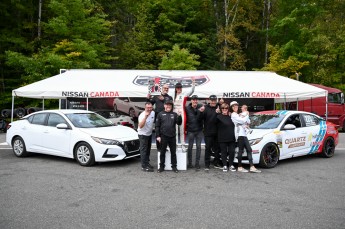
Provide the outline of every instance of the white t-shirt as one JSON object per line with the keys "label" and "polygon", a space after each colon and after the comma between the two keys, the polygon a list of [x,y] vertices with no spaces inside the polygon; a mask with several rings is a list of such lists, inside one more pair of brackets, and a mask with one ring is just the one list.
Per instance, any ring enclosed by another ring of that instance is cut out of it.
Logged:
{"label": "white t-shirt", "polygon": [[[147,118],[144,126],[143,127],[143,128],[138,127],[138,134],[141,135],[150,136],[152,133],[154,123],[155,113],[154,111],[151,111],[150,115]],[[138,123],[140,123],[145,117],[145,112],[143,112],[139,115],[138,119]]]}

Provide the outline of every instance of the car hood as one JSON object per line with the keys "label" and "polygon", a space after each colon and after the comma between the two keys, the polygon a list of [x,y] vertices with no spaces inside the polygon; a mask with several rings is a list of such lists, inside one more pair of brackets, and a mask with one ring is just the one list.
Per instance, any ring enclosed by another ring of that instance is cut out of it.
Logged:
{"label": "car hood", "polygon": [[249,140],[254,139],[260,138],[264,136],[273,132],[274,132],[274,129],[252,129],[250,133],[247,137]]}
{"label": "car hood", "polygon": [[91,136],[96,137],[108,139],[123,140],[129,140],[138,139],[138,135],[136,131],[131,128],[124,126],[118,125],[120,126],[115,126],[96,128],[79,128],[80,131],[85,133]]}

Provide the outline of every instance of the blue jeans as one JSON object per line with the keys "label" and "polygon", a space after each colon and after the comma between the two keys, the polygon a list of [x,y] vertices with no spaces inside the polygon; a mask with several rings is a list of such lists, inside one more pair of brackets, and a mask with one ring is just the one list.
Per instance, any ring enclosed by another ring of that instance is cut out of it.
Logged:
{"label": "blue jeans", "polygon": [[151,148],[152,135],[148,136],[142,135],[138,135],[140,143],[140,149],[139,147],[141,158],[141,162],[142,168],[146,168],[148,165],[150,160],[149,160]]}
{"label": "blue jeans", "polygon": [[195,164],[198,165],[199,165],[200,158],[201,152],[201,143],[203,136],[203,132],[201,131],[197,131],[199,132],[188,132],[188,164],[191,165],[192,165],[192,151],[194,142],[194,138],[196,142],[196,159]]}

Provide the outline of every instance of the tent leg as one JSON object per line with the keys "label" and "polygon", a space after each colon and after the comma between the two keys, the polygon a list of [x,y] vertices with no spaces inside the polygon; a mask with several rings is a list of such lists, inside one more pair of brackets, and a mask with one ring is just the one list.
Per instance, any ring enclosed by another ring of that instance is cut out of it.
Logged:
{"label": "tent leg", "polygon": [[13,122],[14,110],[14,96],[12,96],[12,102],[11,115],[11,122]]}
{"label": "tent leg", "polygon": [[44,101],[45,101],[43,97],[42,104],[42,110],[44,110]]}

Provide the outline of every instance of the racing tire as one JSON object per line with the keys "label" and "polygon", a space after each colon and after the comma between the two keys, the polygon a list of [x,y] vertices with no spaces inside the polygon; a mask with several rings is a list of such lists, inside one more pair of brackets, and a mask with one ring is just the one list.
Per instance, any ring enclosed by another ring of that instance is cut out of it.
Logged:
{"label": "racing tire", "polygon": [[95,160],[94,153],[92,148],[89,144],[85,142],[81,142],[75,147],[74,154],[75,158],[80,165],[83,166],[91,166],[95,164]]}
{"label": "racing tire", "polygon": [[11,109],[3,109],[1,112],[1,116],[5,118],[7,118],[11,117],[11,111],[12,113]]}
{"label": "racing tire", "polygon": [[29,155],[29,152],[27,152],[24,140],[20,137],[18,136],[14,138],[12,142],[13,151],[15,155],[15,156],[20,157],[25,157]]}
{"label": "racing tire", "polygon": [[29,114],[39,111],[43,110],[42,109],[38,107],[31,107],[27,109],[27,114]]}
{"label": "racing tire", "polygon": [[329,137],[324,141],[322,152],[322,154],[321,155],[326,158],[329,158],[334,156],[335,148],[335,143],[333,138]]}
{"label": "racing tire", "polygon": [[260,160],[259,164],[261,167],[268,168],[272,168],[276,166],[279,160],[280,153],[277,145],[273,143],[267,143],[263,148],[260,155]]}
{"label": "racing tire", "polygon": [[24,117],[26,115],[26,111],[25,108],[17,108],[15,111],[15,115],[20,118]]}

